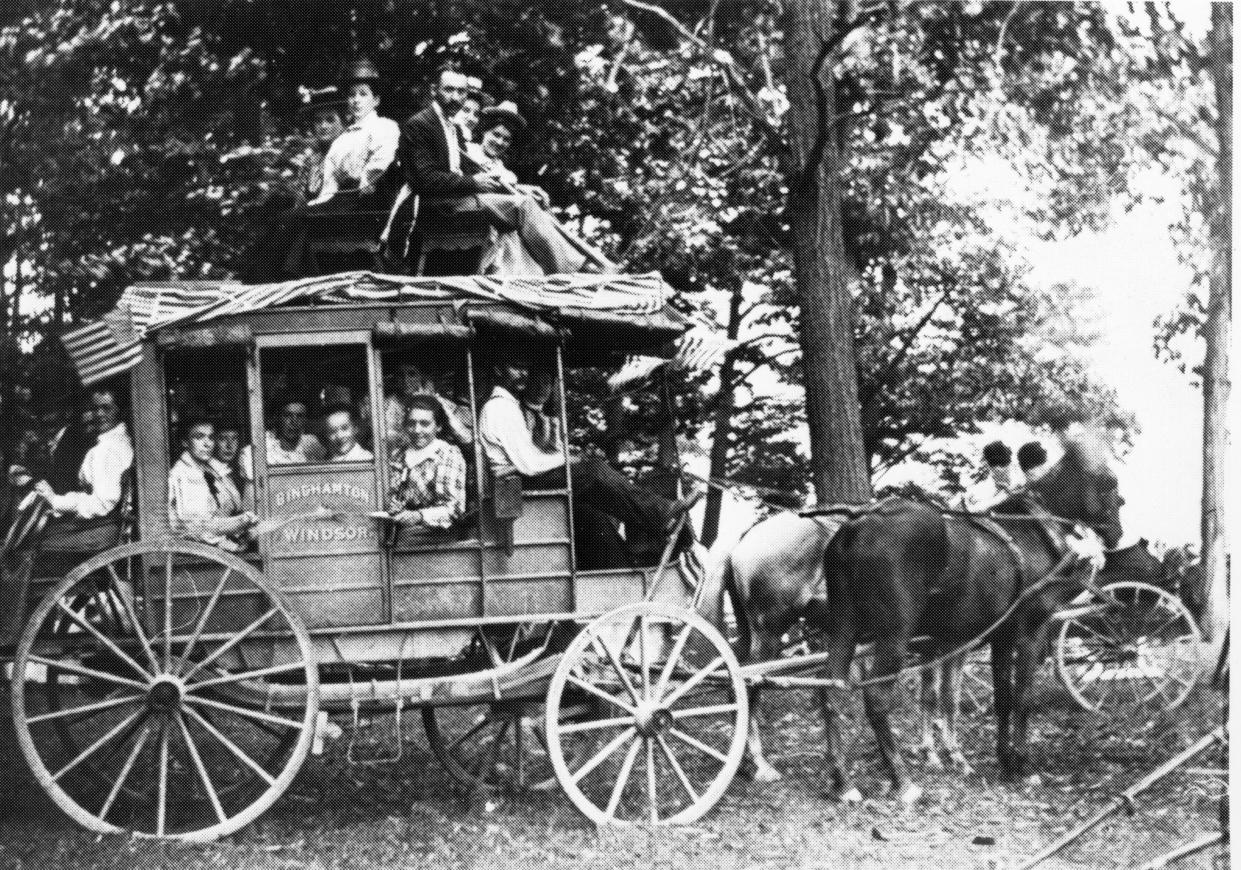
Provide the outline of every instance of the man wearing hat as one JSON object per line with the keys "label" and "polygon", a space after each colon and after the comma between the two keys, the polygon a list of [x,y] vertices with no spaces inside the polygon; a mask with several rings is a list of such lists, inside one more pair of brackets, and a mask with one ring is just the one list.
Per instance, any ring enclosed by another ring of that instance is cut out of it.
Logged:
{"label": "man wearing hat", "polygon": [[[348,108],[350,126],[333,141],[324,160],[322,189],[310,205],[320,205],[341,194],[356,194],[359,201],[373,200],[379,182],[396,158],[401,130],[396,122],[378,115],[380,100],[377,91],[380,79],[377,68],[370,60],[363,58],[348,64],[342,81]],[[389,203],[367,203],[385,208]]]}
{"label": "man wearing hat", "polygon": [[[555,219],[535,200],[512,187],[497,172],[484,170],[468,154],[458,128],[452,121],[468,92],[468,79],[461,73],[446,69],[441,72],[430,105],[404,122],[401,140],[401,163],[409,189],[414,195],[455,199],[447,208],[483,210],[500,232],[515,231],[532,259],[545,274],[580,273],[590,257],[566,238]],[[514,105],[511,114],[520,118]]]}

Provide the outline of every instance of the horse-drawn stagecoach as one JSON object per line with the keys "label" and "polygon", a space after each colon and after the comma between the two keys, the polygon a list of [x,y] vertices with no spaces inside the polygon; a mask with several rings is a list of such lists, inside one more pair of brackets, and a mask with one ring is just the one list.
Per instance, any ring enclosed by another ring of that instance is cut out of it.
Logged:
{"label": "horse-drawn stagecoach", "polygon": [[[419,710],[431,747],[451,776],[474,785],[506,777],[538,786],[557,781],[581,810],[597,822],[687,822],[710,810],[742,763],[749,723],[748,685],[812,685],[823,655],[741,666],[720,630],[694,612],[698,582],[670,542],[654,564],[597,565],[579,544],[571,473],[555,488],[527,491],[489,475],[480,447],[473,450],[470,509],[451,529],[394,529],[380,511],[389,483],[381,419],[386,371],[410,353],[454,372],[476,431],[488,353],[500,345],[536,349],[563,377],[566,367],[616,365],[629,354],[670,355],[689,324],[669,306],[660,279],[591,276],[501,281],[478,278],[386,278],[358,273],[268,286],[186,284],[135,288],[123,299],[126,323],[110,325],[100,345],[75,351],[85,380],[128,371],[136,454],[133,502],[91,552],[37,552],[18,583],[9,564],[6,588],[21,592],[5,606],[24,617],[10,637],[13,715],[22,752],[39,782],[62,809],[91,830],[204,840],[237,830],[271,806],[326,737],[346,733],[351,759],[365,753],[358,732],[375,715],[395,714],[393,761],[400,757],[402,714]],[[256,550],[232,553],[169,533],[170,414],[201,372],[242,383],[248,432],[261,444],[273,389],[293,377],[347,390],[365,406],[376,460],[277,465],[254,450],[255,507],[263,520]],[[1126,666],[1151,684],[1140,653],[1149,643],[1109,617],[1120,598],[1078,600],[1061,621],[1061,671],[1079,686],[1114,688]],[[1158,631],[1186,634],[1183,610],[1159,597],[1168,620]],[[561,399],[559,449],[569,456],[568,423]],[[1184,694],[1162,677],[1153,681],[1170,703]],[[1100,656],[1100,638],[1121,656]]]}

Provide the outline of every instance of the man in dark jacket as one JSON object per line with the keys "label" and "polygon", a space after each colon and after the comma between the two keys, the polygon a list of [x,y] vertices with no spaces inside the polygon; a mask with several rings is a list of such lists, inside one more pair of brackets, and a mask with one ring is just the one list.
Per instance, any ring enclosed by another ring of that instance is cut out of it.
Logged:
{"label": "man in dark jacket", "polygon": [[588,258],[568,242],[551,215],[532,199],[513,190],[499,176],[482,171],[466,154],[464,141],[452,120],[468,93],[468,79],[459,72],[444,70],[440,75],[431,104],[403,124],[399,156],[410,191],[415,195],[458,200],[449,207],[460,209],[481,209],[500,230],[517,230],[531,256],[547,274],[579,273]]}

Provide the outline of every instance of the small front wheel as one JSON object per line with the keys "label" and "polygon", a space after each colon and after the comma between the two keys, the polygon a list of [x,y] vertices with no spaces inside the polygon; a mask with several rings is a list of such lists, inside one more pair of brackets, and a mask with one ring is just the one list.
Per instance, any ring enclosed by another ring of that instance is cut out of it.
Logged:
{"label": "small front wheel", "polygon": [[693,822],[709,811],[726,791],[742,760],[748,724],[747,695],[739,664],[725,639],[714,627],[692,612],[661,604],[643,603],[624,606],[589,623],[568,647],[551,681],[546,708],[548,751],[559,782],[573,803],[597,824],[672,824]]}

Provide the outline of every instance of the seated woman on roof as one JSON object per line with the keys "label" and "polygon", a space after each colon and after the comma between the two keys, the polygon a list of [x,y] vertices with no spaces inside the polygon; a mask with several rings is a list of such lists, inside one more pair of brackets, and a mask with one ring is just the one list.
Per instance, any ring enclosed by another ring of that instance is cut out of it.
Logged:
{"label": "seated woman on roof", "polygon": [[[467,143],[466,152],[483,173],[498,178],[508,192],[531,199],[544,209],[550,208],[550,201],[546,192],[538,186],[520,183],[516,175],[504,162],[516,142],[525,136],[528,125],[512,101],[504,101],[498,105],[483,109],[474,132],[476,141]],[[545,274],[545,270],[530,252],[518,230],[509,228],[498,233],[495,243],[484,255],[479,268],[481,274],[524,276]],[[555,221],[555,227],[573,249],[589,253],[588,260],[592,259],[605,271],[615,271],[615,267],[562,225]]]}
{"label": "seated woman on roof", "polygon": [[[332,138],[317,168],[313,159],[299,184],[299,193],[313,198],[283,213],[244,259],[245,280],[252,283],[273,282],[312,274],[307,255],[309,221],[312,215],[348,213],[385,213],[392,200],[391,184],[384,184],[395,161],[401,131],[395,121],[378,116],[380,76],[375,65],[365,58],[347,65],[342,84],[350,124]],[[331,114],[340,107],[331,101],[336,89],[324,89],[322,105],[312,106],[315,133],[321,144],[329,133]],[[382,220],[376,219],[375,238]]]}
{"label": "seated woman on roof", "polygon": [[183,452],[169,472],[169,521],[173,532],[184,537],[201,541],[234,552],[243,549],[248,544],[247,533],[257,521],[255,514],[243,509],[242,497],[224,465],[214,458],[215,440],[214,424],[205,420],[189,420],[182,439]]}

